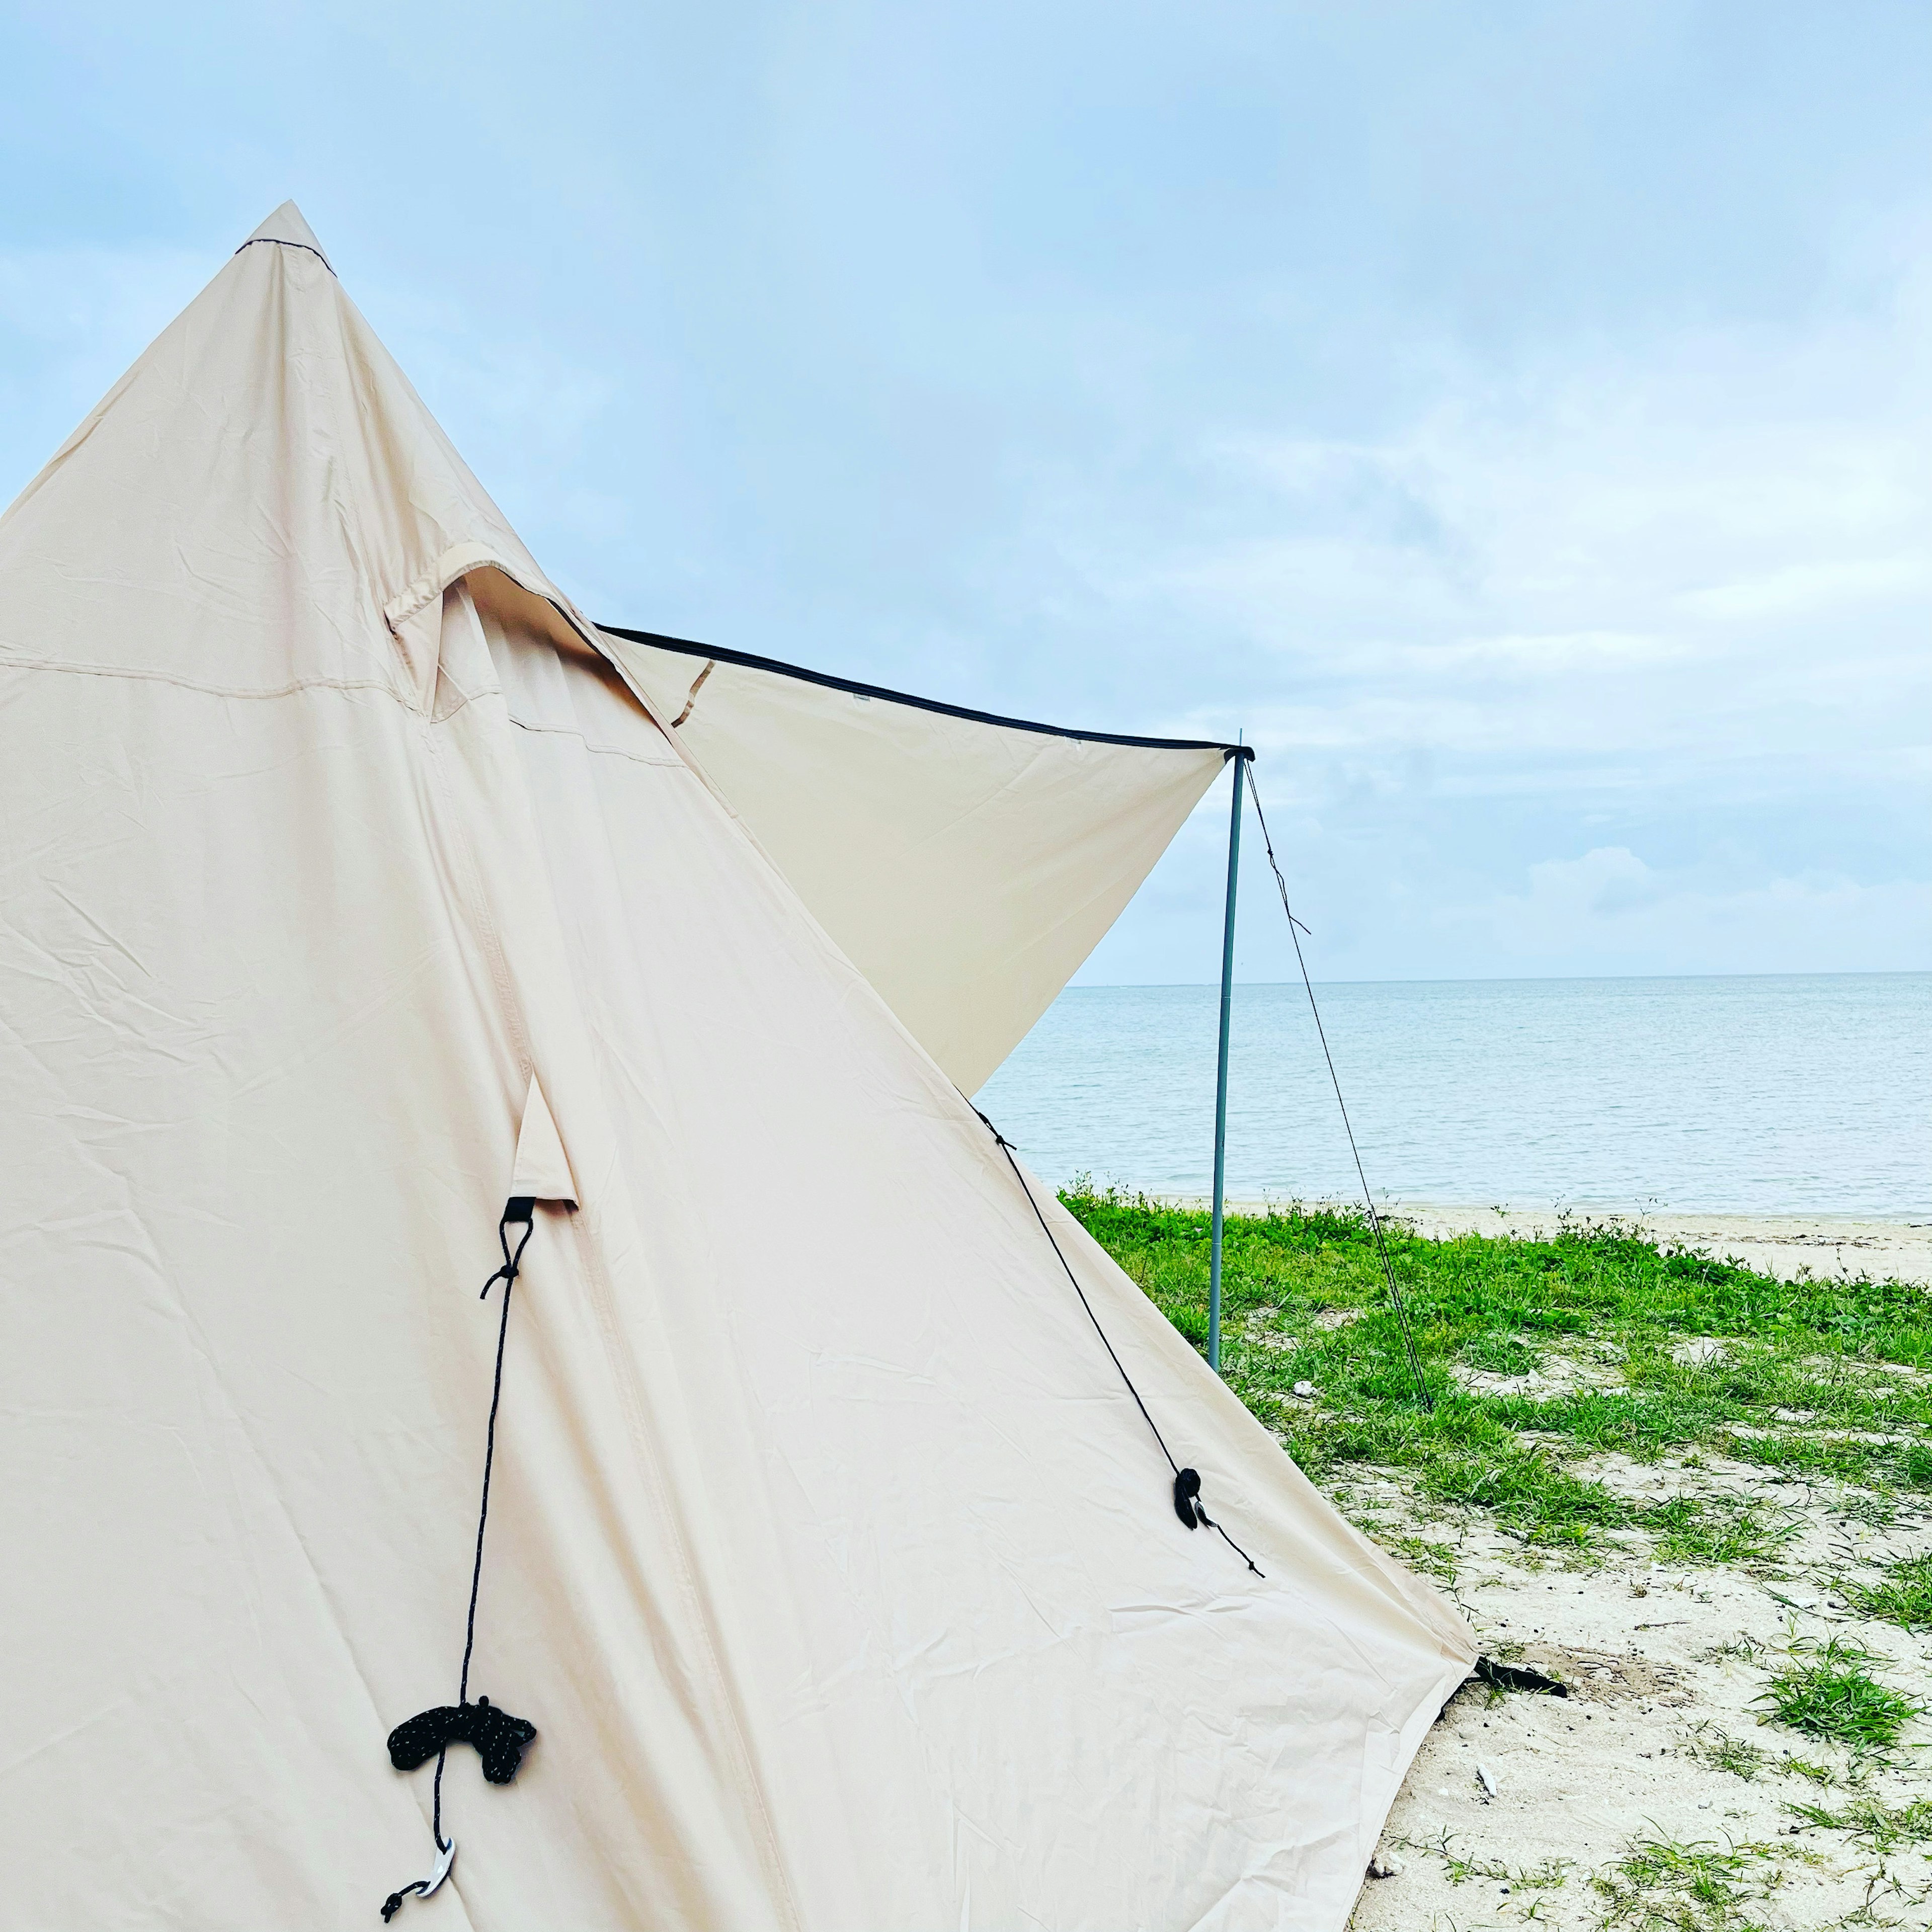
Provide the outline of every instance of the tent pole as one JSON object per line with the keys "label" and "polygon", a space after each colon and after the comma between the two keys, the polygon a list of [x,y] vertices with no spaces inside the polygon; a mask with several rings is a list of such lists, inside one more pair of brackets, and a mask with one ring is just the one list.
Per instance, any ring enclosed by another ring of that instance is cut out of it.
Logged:
{"label": "tent pole", "polygon": [[1232,1000],[1239,847],[1243,799],[1243,765],[1247,754],[1242,749],[1228,760],[1233,774],[1221,983],[1214,1173],[1209,1323],[1209,1364],[1217,1375],[1221,1367],[1221,1312],[1226,1125]]}

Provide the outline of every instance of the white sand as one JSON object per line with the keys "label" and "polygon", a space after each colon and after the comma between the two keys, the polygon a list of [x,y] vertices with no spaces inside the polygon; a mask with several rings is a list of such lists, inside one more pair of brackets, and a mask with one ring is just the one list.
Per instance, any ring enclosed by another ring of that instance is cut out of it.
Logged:
{"label": "white sand", "polygon": [[[1581,1932],[1606,1924],[1821,1928],[1844,1922],[1923,1928],[1932,1924],[1932,1846],[1903,1846],[1882,1858],[1848,1833],[1808,1825],[1788,1808],[1808,1802],[1842,1814],[1848,1804],[1870,1799],[1895,1809],[1927,1795],[1921,1759],[1932,1727],[1922,1719],[1887,1762],[1864,1760],[1759,1719],[1755,1700],[1770,1674],[1830,1637],[1856,1640],[1878,1654],[1873,1674],[1923,1700],[1932,1700],[1932,1661],[1925,1640],[1850,1614],[1833,1587],[1846,1577],[1876,1576],[1877,1561],[1932,1544],[1932,1508],[1906,1510],[1882,1527],[1862,1520],[1856,1492],[1763,1480],[1761,1471],[1740,1464],[1636,1466],[1612,1456],[1589,1472],[1648,1499],[1687,1490],[1745,1492],[1804,1526],[1770,1573],[1720,1569],[1656,1570],[1641,1551],[1600,1570],[1536,1570],[1508,1540],[1474,1524],[1461,1532],[1455,1593],[1489,1650],[1520,1643],[1526,1662],[1558,1670],[1574,1688],[1568,1700],[1467,1688],[1455,1698],[1424,1747],[1381,1841],[1404,1868],[1366,1884],[1352,1923],[1358,1932],[1466,1932],[1533,1922]],[[1730,1882],[1749,1904],[1743,1918],[1610,1917],[1612,1900],[1596,1882],[1625,1882],[1618,1861],[1646,1839],[1744,1853]],[[1748,1780],[1710,1762],[1709,1752],[1723,1736],[1760,1747],[1770,1760]],[[1406,1516],[1394,1472],[1356,1490],[1356,1511],[1376,1499],[1397,1517]],[[1788,1766],[1791,1758],[1809,1762],[1838,1781],[1824,1788]],[[1846,1921],[1870,1895],[1877,1916]],[[1494,1774],[1493,1798],[1478,1780],[1479,1763]],[[1526,1886],[1540,1866],[1555,1882]]]}

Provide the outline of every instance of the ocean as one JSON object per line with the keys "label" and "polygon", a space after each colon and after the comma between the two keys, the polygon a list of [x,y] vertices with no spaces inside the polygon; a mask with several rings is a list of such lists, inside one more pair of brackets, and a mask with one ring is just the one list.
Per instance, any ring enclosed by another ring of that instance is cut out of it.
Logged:
{"label": "ocean", "polygon": [[[1932,974],[1333,983],[1315,989],[1370,1185],[1385,1203],[1641,1213],[1655,1210],[1932,1219]],[[1044,1178],[1062,1185],[1080,1174],[1150,1192],[1205,1196],[1211,1190],[1217,987],[1186,986],[1069,988],[984,1088],[976,1102]],[[1227,1173],[1229,1198],[1322,1200],[1358,1196],[1358,1186],[1304,988],[1299,985],[1238,985],[1234,997]]]}

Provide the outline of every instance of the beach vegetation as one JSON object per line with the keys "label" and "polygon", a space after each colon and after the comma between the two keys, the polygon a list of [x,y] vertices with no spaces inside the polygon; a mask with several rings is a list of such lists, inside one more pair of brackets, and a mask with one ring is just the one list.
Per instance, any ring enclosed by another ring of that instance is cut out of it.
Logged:
{"label": "beach vegetation", "polygon": [[1461,1854],[1454,1850],[1453,1834],[1445,1828],[1429,1839],[1401,1837],[1393,1840],[1406,1850],[1433,1855],[1442,1861],[1446,1877],[1457,1886],[1474,1880],[1506,1884],[1516,1890],[1560,1889],[1576,1862],[1564,1858],[1546,1858],[1534,1865],[1510,1865],[1504,1861]]}
{"label": "beach vegetation", "polygon": [[1761,1722],[1776,1721],[1812,1737],[1856,1750],[1886,1748],[1897,1742],[1908,1724],[1923,1712],[1924,1707],[1910,1696],[1878,1681],[1864,1667],[1874,1654],[1863,1647],[1835,1639],[1773,1674],[1756,1701],[1768,1707]]}
{"label": "beach vegetation", "polygon": [[1866,1616],[1885,1619],[1912,1631],[1932,1630],[1932,1552],[1898,1559],[1887,1565],[1881,1580],[1874,1583],[1845,1582],[1839,1586],[1850,1606]]}
{"label": "beach vegetation", "polygon": [[1463,1343],[1458,1351],[1459,1359],[1468,1367],[1508,1377],[1525,1377],[1537,1372],[1543,1364],[1540,1353],[1518,1335],[1491,1332],[1480,1334]]}
{"label": "beach vegetation", "polygon": [[1678,1564],[1765,1563],[1800,1532],[1801,1523],[1792,1516],[1773,1516],[1750,1499],[1721,1495],[1702,1497],[1679,1496],[1643,1511],[1640,1520],[1656,1536],[1655,1553],[1658,1561]]}
{"label": "beach vegetation", "polygon": [[1762,1922],[1749,1912],[1750,1906],[1769,1897],[1784,1882],[1784,1861],[1816,1862],[1816,1855],[1797,1849],[1754,1843],[1720,1845],[1712,1840],[1682,1842],[1660,1835],[1635,1841],[1621,1856],[1593,1876],[1592,1883],[1604,1902],[1600,1924],[1605,1928],[1632,1928],[1632,1932],[1760,1932]]}
{"label": "beach vegetation", "polygon": [[[1832,1480],[1873,1492],[1932,1486],[1932,1376],[1898,1372],[1932,1369],[1932,1297],[1916,1284],[1863,1278],[1778,1280],[1713,1255],[1670,1251],[1620,1221],[1565,1221],[1541,1236],[1424,1238],[1397,1219],[1382,1226],[1403,1305],[1398,1310],[1384,1285],[1374,1231],[1360,1210],[1286,1204],[1227,1218],[1224,1240],[1223,1372],[1230,1385],[1314,1478],[1333,1483],[1352,1466],[1397,1470],[1418,1501],[1481,1514],[1529,1550],[1588,1562],[1636,1534],[1670,1564],[1771,1565],[1796,1532],[1790,1515],[1756,1498],[1712,1494],[1708,1483],[1638,1497],[1605,1479],[1606,1458],[1688,1472],[1718,1456],[1774,1482]],[[1210,1215],[1088,1183],[1060,1198],[1186,1338],[1205,1351],[1208,1318]],[[1899,1580],[1901,1608],[1915,1582]]]}
{"label": "beach vegetation", "polygon": [[1756,1744],[1732,1736],[1705,1721],[1694,1726],[1690,1751],[1703,1761],[1748,1782],[1754,1781],[1761,1770],[1778,1768],[1774,1755]]}
{"label": "beach vegetation", "polygon": [[1898,1807],[1889,1807],[1874,1798],[1855,1798],[1838,1812],[1818,1804],[1792,1804],[1785,1808],[1793,1816],[1814,1827],[1843,1832],[1865,1843],[1877,1855],[1882,1857],[1903,1846],[1932,1842],[1932,1799],[1918,1799]]}

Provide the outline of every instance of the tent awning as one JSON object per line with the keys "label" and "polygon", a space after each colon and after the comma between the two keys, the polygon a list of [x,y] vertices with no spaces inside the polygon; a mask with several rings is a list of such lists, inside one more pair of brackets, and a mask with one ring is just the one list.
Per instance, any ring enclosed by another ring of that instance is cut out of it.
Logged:
{"label": "tent awning", "polygon": [[842,950],[963,1092],[974,1092],[1029,1030],[1112,924],[1236,748],[1214,742],[1086,732],[984,713],[686,640],[606,626],[599,632],[610,654]]}

